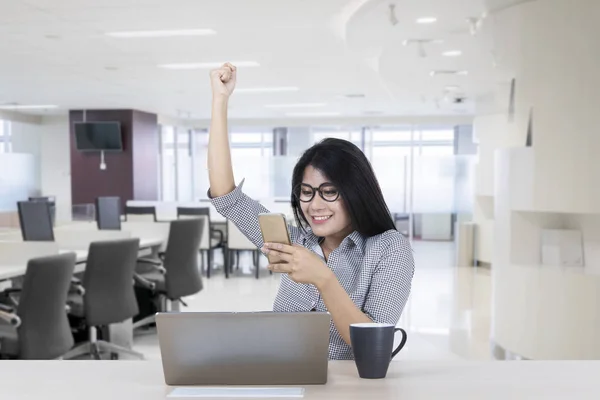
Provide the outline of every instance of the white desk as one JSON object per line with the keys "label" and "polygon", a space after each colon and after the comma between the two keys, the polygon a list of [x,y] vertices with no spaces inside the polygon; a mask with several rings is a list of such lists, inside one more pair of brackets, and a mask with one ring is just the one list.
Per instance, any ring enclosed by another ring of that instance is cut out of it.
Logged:
{"label": "white desk", "polygon": [[[378,380],[365,380],[358,378],[354,362],[330,362],[329,382],[325,385],[305,386],[305,399],[392,399],[396,400],[433,399],[597,399],[600,388],[600,361],[550,362],[473,362],[461,361],[455,362],[409,361],[392,363],[386,379]],[[120,399],[135,400],[164,400],[172,389],[164,384],[161,362],[157,361],[0,361],[0,396],[4,399],[23,399],[92,400]]]}

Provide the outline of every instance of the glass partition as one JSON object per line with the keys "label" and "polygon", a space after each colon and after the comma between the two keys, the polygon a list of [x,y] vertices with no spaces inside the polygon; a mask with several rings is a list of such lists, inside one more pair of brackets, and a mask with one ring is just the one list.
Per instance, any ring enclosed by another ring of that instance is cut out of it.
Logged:
{"label": "glass partition", "polygon": [[10,171],[10,173],[0,173],[0,211],[16,211],[18,201],[27,201],[29,197],[36,195],[38,190],[37,181],[36,161],[35,156],[31,154],[11,153],[0,153],[0,171]]}
{"label": "glass partition", "polygon": [[[423,239],[432,238],[451,240],[453,233],[453,224],[457,214],[471,214],[473,186],[473,168],[476,156],[456,156],[454,127],[426,126],[408,126],[351,127],[314,127],[294,128],[291,135],[309,135],[305,141],[294,136],[294,156],[273,156],[273,129],[269,127],[232,127],[230,135],[231,153],[236,184],[244,180],[244,190],[250,197],[270,204],[290,199],[292,172],[300,154],[311,145],[328,137],[334,137],[349,140],[361,149],[369,160],[375,172],[389,209],[403,225],[402,231]],[[206,199],[209,187],[207,163],[208,130],[193,130],[163,127],[161,138],[163,200],[180,201],[194,201]]]}

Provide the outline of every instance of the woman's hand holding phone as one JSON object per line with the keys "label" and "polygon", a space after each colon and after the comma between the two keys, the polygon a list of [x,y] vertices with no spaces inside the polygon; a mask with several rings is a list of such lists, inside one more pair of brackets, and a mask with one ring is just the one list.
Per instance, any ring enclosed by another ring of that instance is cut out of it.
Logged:
{"label": "woman's hand holding phone", "polygon": [[266,243],[261,250],[272,260],[277,260],[276,262],[272,261],[268,266],[269,270],[280,273],[287,273],[294,282],[314,285],[319,290],[323,287],[332,279],[336,279],[335,276],[324,261],[314,253],[302,246],[298,245],[288,245],[277,243]]}

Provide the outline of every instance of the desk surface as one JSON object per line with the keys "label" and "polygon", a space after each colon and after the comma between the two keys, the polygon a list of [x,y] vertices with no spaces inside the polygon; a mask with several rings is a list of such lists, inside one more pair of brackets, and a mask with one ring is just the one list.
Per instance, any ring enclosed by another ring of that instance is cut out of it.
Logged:
{"label": "desk surface", "polygon": [[[525,361],[481,362],[453,361],[446,362],[418,361],[400,361],[392,363],[386,380],[363,380],[358,378],[353,361],[330,362],[329,384],[316,386],[305,386],[306,399],[469,399],[529,399],[533,398],[554,399],[574,398],[581,399],[597,399],[600,388],[600,361],[548,362]],[[103,400],[107,399],[148,400],[163,400],[172,389],[164,384],[161,362],[157,361],[0,361],[0,391],[2,399],[39,399],[51,397],[57,400]]]}
{"label": "desk surface", "polygon": [[[0,281],[15,278],[24,275],[27,267],[26,262],[21,265],[0,265]],[[154,247],[162,245],[164,243],[164,239],[160,238],[142,238],[140,241],[140,250]],[[76,253],[77,262],[80,263],[87,260],[87,250],[78,250],[60,249],[58,253],[72,252]],[[85,269],[85,264],[77,264],[75,267],[75,273],[83,272]]]}

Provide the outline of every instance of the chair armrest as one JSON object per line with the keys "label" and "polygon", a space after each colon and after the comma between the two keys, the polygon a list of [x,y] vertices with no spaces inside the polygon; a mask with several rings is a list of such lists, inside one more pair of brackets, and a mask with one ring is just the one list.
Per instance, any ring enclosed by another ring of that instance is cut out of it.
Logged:
{"label": "chair armrest", "polygon": [[211,238],[218,236],[219,243],[222,244],[224,240],[224,236],[222,231],[217,229],[211,228]]}
{"label": "chair armrest", "polygon": [[77,294],[81,296],[85,295],[85,289],[81,282],[78,278],[73,277],[72,276],[69,291],[70,293],[72,289],[76,294]]}
{"label": "chair armrest", "polygon": [[153,266],[157,271],[163,275],[167,274],[166,273],[166,269],[162,266],[162,262],[158,260],[156,260],[145,258],[138,258],[138,262],[143,264],[147,264]]}
{"label": "chair armrest", "polygon": [[138,274],[134,274],[134,285],[137,285],[151,290],[154,291],[156,286],[155,283],[151,282],[140,275]]}
{"label": "chair armrest", "polygon": [[12,295],[14,294],[21,293],[22,289],[20,288],[7,288],[1,292],[1,297],[3,302],[9,302],[11,305],[11,307],[17,307],[18,305],[18,300],[13,296]]}
{"label": "chair armrest", "polygon": [[21,324],[21,319],[16,314],[0,310],[0,320],[3,320],[7,322],[11,325],[16,328],[20,326]]}
{"label": "chair armrest", "polygon": [[12,306],[2,303],[0,303],[0,311],[3,311],[9,313],[13,313],[15,312],[15,308]]}
{"label": "chair armrest", "polygon": [[66,304],[65,305],[65,310],[68,315],[70,313],[72,309],[70,305]]}

